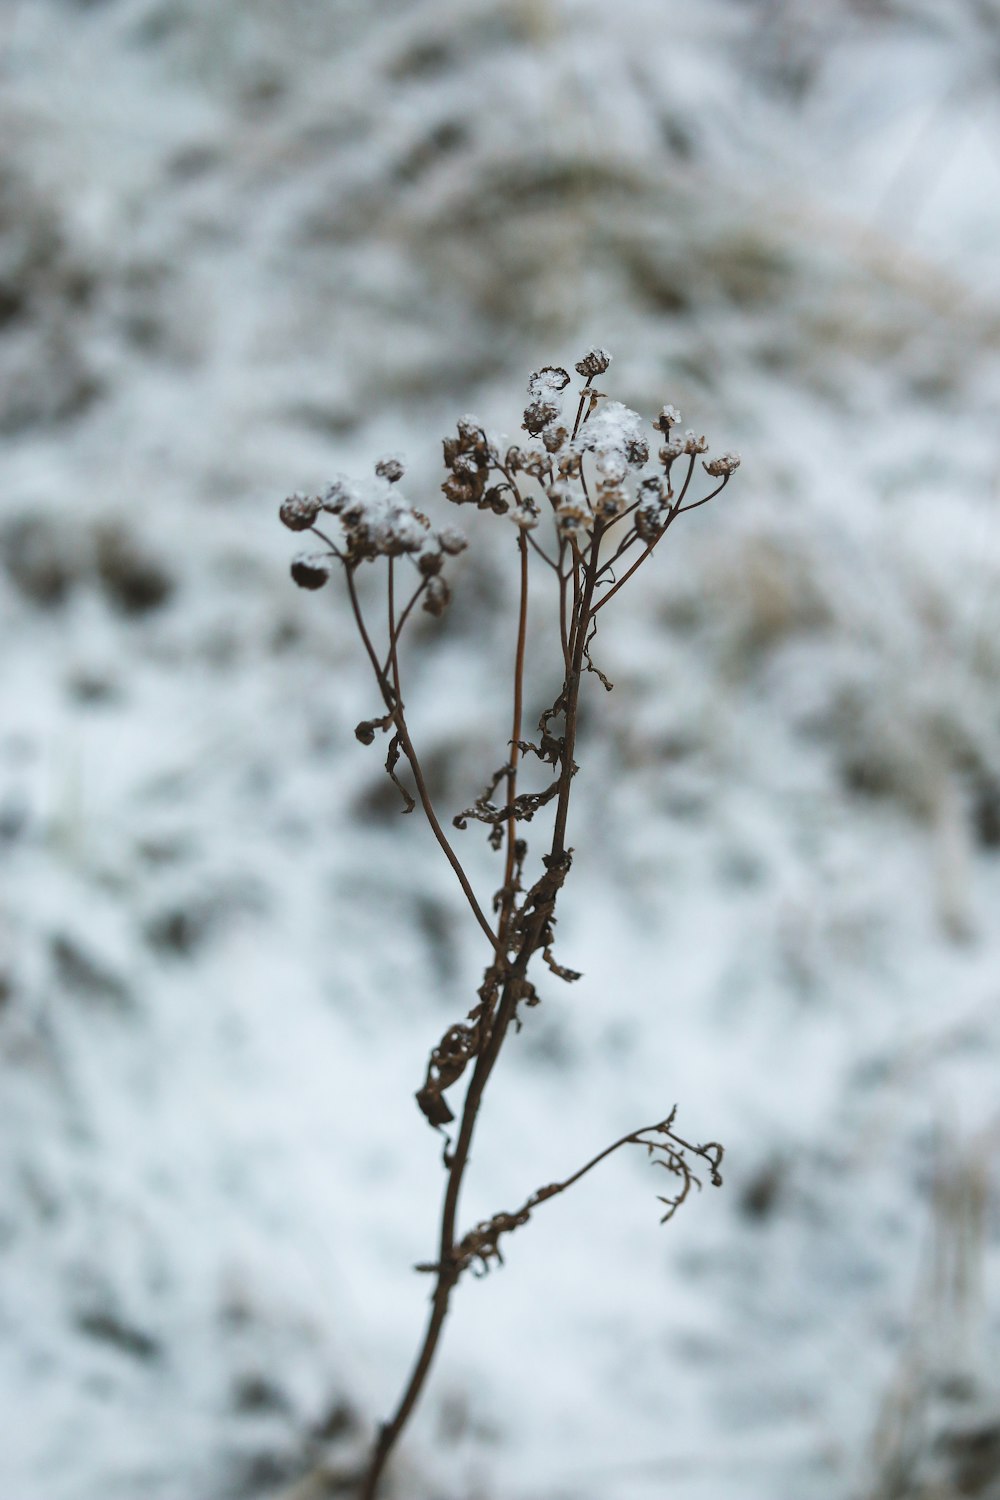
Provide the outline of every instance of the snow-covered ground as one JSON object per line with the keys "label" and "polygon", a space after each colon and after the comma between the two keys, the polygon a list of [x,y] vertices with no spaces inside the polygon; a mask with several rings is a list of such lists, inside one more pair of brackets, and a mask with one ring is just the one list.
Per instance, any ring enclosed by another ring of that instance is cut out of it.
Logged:
{"label": "snow-covered ground", "polygon": [[[617,688],[592,692],[575,795],[575,865],[561,905],[559,958],[586,973],[571,989],[552,978],[489,1091],[462,1217],[469,1225],[573,1170],[614,1137],[679,1105],[683,1133],[726,1143],[726,1180],[659,1230],[654,1174],[622,1152],[510,1239],[505,1270],[461,1287],[435,1378],[398,1456],[396,1495],[413,1500],[871,1500],[1000,1493],[1000,525],[1000,14],[993,0],[698,0],[428,0],[401,8],[381,0],[3,0],[0,15],[0,1500],[318,1500],[395,1400],[423,1321],[427,1286],[410,1268],[433,1252],[441,1147],[412,1102],[432,1044],[468,1008],[486,956],[453,877],[418,818],[404,820],[353,726],[379,709],[340,598],[294,590],[278,500],[405,452],[409,491],[444,521],[439,441],[464,411],[516,434],[529,371],[603,343],[616,354],[604,388],[651,416],[666,399],[744,465],[722,498],[690,518],[608,614],[597,657]],[[465,807],[504,755],[514,556],[512,528],[486,517],[454,571],[456,601],[409,654],[411,723],[443,808]],[[499,883],[481,829],[460,836],[480,892]],[[532,638],[531,690],[540,707],[552,687],[541,628]]]}

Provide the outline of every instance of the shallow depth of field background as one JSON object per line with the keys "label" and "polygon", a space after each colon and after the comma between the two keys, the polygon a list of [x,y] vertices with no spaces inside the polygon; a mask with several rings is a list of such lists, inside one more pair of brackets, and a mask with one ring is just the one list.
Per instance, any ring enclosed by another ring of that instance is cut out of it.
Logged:
{"label": "shallow depth of field background", "polygon": [[[462,0],[78,0],[3,0],[0,13],[0,1497],[18,1500],[319,1500],[394,1401],[423,1321],[440,1179],[439,1144],[412,1102],[431,1044],[468,1009],[486,955],[455,882],[417,816],[402,820],[379,765],[351,731],[378,708],[338,594],[295,591],[277,502],[396,451],[407,458],[406,492],[444,521],[439,440],[466,411],[515,438],[529,372],[603,343],[616,357],[602,388],[651,416],[666,399],[744,465],[724,497],[689,518],[604,619],[596,657],[617,687],[590,689],[558,957],[586,974],[572,989],[552,978],[490,1089],[462,1218],[470,1224],[568,1173],[617,1135],[679,1107],[682,1133],[726,1143],[727,1178],[659,1230],[656,1174],[621,1153],[509,1240],[506,1269],[461,1288],[439,1366],[399,1457],[397,1495],[412,1500],[923,1500],[1000,1496],[1000,450],[1000,9],[994,0]],[[408,653],[408,709],[443,811],[465,807],[505,753],[515,533],[505,521],[473,516],[452,612]],[[535,713],[556,690],[540,573],[529,672]],[[487,899],[500,870],[475,827],[460,844]]]}

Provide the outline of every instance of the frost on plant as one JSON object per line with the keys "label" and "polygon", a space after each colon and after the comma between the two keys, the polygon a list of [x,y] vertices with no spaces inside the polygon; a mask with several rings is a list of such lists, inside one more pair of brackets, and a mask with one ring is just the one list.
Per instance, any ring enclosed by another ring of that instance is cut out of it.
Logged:
{"label": "frost on plant", "polygon": [[[475,417],[464,416],[444,443],[444,495],[451,503],[492,513],[508,530],[518,574],[518,605],[512,625],[511,725],[506,754],[474,803],[451,818],[459,832],[479,822],[502,861],[502,878],[490,901],[480,900],[431,798],[406,719],[401,649],[416,608],[440,617],[451,599],[450,567],[467,542],[456,526],[438,527],[405,497],[404,466],[396,456],[382,457],[364,483],[338,477],[322,494],[288,496],[279,516],[289,530],[310,533],[315,545],[292,560],[292,577],[303,589],[318,590],[339,573],[380,700],[377,713],[357,726],[356,735],[365,746],[387,736],[385,767],[409,813],[420,806],[488,945],[488,962],[472,1008],[433,1044],[415,1102],[429,1125],[444,1135],[445,1181],[436,1256],[416,1268],[434,1278],[429,1321],[394,1416],[380,1428],[360,1490],[363,1500],[375,1498],[387,1460],[424,1387],[457,1283],[467,1269],[478,1275],[503,1262],[500,1239],[527,1223],[532,1213],[625,1144],[642,1145],[671,1179],[662,1220],[670,1219],[700,1181],[692,1162],[704,1162],[712,1185],[721,1186],[722,1146],[690,1144],[674,1131],[676,1108],[660,1123],[625,1135],[563,1180],[538,1189],[515,1212],[500,1212],[459,1235],[458,1203],[482,1099],[507,1037],[542,999],[531,971],[537,957],[563,983],[581,978],[554,953],[557,901],[573,863],[568,831],[581,686],[588,672],[613,687],[591,657],[601,613],[649,558],[678,517],[707,503],[727,485],[740,462],[733,452],[707,459],[708,442],[692,430],[680,431],[681,413],[668,403],[651,422],[596,388],[612,362],[606,350],[593,348],[574,366],[583,383],[575,392],[567,369],[547,365],[530,376],[521,445],[499,444]],[[525,733],[523,694],[528,595],[533,573],[539,570],[552,599],[551,677],[555,695],[531,734]],[[365,613],[355,577],[365,564],[381,568],[386,592],[378,630]],[[542,830],[534,860],[525,831],[537,819]],[[413,791],[397,775],[402,765],[409,770]]]}

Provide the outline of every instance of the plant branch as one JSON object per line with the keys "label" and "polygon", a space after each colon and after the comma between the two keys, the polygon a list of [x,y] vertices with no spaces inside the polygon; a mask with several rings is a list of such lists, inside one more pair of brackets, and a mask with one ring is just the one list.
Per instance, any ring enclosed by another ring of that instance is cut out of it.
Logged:
{"label": "plant branch", "polygon": [[389,650],[394,663],[394,677],[391,683],[382,669],[366,627],[350,565],[345,568],[349,597],[357,626],[374,671],[386,707],[393,716],[402,749],[410,765],[420,802],[433,834],[452,868],[479,924],[494,949],[497,945],[496,938],[472,888],[465,870],[446,836],[435,811],[406,723],[402,703],[398,696],[398,664],[395,641]]}

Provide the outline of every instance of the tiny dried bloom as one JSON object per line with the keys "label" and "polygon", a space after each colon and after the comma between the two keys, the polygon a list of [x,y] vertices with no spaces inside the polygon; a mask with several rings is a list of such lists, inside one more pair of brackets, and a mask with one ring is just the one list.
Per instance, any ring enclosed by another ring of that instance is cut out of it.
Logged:
{"label": "tiny dried bloom", "polygon": [[466,549],[468,545],[467,539],[458,528],[446,526],[437,533],[438,545],[443,552],[452,555],[457,555]]}
{"label": "tiny dried bloom", "polygon": [[591,451],[599,459],[615,454],[631,467],[640,467],[648,460],[649,450],[644,433],[644,423],[635,411],[616,401],[607,401],[582,426],[574,442],[574,448],[580,454]]}
{"label": "tiny dried bloom", "polygon": [[396,483],[403,477],[404,471],[403,465],[398,457],[387,455],[378,460],[375,466],[375,472],[378,477],[383,478],[390,483]]}
{"label": "tiny dried bloom", "polygon": [[318,497],[294,493],[286,498],[282,503],[279,510],[279,518],[287,528],[294,531],[306,530],[313,526],[322,504]]}
{"label": "tiny dried bloom", "polygon": [[600,486],[595,511],[596,515],[603,521],[608,522],[612,521],[622,514],[630,501],[627,492],[618,485],[610,484]]}
{"label": "tiny dried bloom", "polygon": [[539,522],[539,511],[537,506],[530,497],[523,497],[520,503],[513,506],[508,513],[509,519],[519,528],[526,531],[535,528]]}
{"label": "tiny dried bloom", "polygon": [[442,575],[438,574],[429,578],[424,596],[423,609],[434,617],[440,617],[450,601],[451,595],[450,588]]}
{"label": "tiny dried bloom", "polygon": [[703,467],[711,477],[729,477],[739,466],[741,461],[738,453],[728,452],[712,460],[703,463]]}
{"label": "tiny dried bloom", "polygon": [[681,413],[673,404],[667,403],[662,408],[653,425],[665,434],[669,436],[670,428],[681,421]]}
{"label": "tiny dried bloom", "polygon": [[324,511],[343,517],[346,511],[359,505],[361,497],[357,486],[351,481],[343,477],[339,477],[327,487],[322,498],[321,507]]}
{"label": "tiny dried bloom", "polygon": [[586,377],[592,377],[605,373],[609,367],[612,356],[602,348],[594,346],[576,363],[575,368],[580,375]]}
{"label": "tiny dried bloom", "polygon": [[628,470],[628,463],[624,453],[618,450],[606,450],[598,454],[596,464],[597,470],[602,476],[605,482],[612,484],[621,484],[627,476]]}
{"label": "tiny dried bloom", "polygon": [[549,426],[542,433],[542,443],[547,452],[555,454],[564,446],[568,438],[567,428],[561,425],[557,427]]}
{"label": "tiny dried bloom", "polygon": [[440,573],[443,562],[443,557],[441,551],[423,551],[416,560],[420,573],[425,577],[431,577]]}
{"label": "tiny dried bloom", "polygon": [[290,571],[294,582],[300,587],[311,590],[320,589],[328,580],[332,571],[330,561],[326,555],[303,553],[292,560]]}
{"label": "tiny dried bloom", "polygon": [[531,477],[541,483],[552,473],[552,458],[542,450],[532,449],[519,450],[520,468]]}
{"label": "tiny dried bloom", "polygon": [[426,543],[427,521],[411,509],[394,505],[379,519],[367,527],[368,535],[378,555],[395,556],[419,552]]}
{"label": "tiny dried bloom", "polygon": [[528,392],[533,399],[550,399],[565,390],[570,382],[569,372],[560,367],[546,366],[532,374],[528,383]]}
{"label": "tiny dried bloom", "polygon": [[668,467],[685,452],[685,443],[683,438],[677,436],[661,446],[658,451],[658,458],[663,465]]}
{"label": "tiny dried bloom", "polygon": [[662,509],[654,505],[639,507],[635,514],[635,527],[637,534],[642,541],[648,544],[656,541],[663,529],[666,515]]}
{"label": "tiny dried bloom", "polygon": [[555,514],[556,528],[560,537],[569,540],[578,540],[587,535],[593,518],[588,507],[567,502],[557,507]]}
{"label": "tiny dried bloom", "polygon": [[698,437],[692,429],[688,429],[684,436],[684,453],[691,456],[707,452],[708,448],[708,442],[704,435]]}
{"label": "tiny dried bloom", "polygon": [[558,404],[550,400],[536,399],[527,406],[523,415],[523,427],[532,436],[539,436],[548,425],[558,419],[561,414],[561,409]]}

